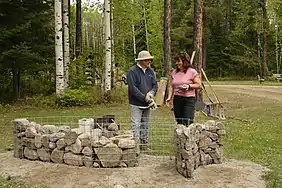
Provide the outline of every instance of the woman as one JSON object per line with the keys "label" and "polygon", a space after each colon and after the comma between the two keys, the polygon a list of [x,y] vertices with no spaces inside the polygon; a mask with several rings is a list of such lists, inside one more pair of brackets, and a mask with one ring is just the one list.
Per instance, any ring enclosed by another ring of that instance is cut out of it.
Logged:
{"label": "woman", "polygon": [[176,69],[172,71],[169,82],[170,84],[168,93],[168,97],[166,101],[168,103],[173,99],[173,107],[175,118],[178,124],[182,124],[187,126],[194,122],[195,100],[195,89],[201,88],[201,81],[197,72],[190,63],[190,56],[185,52],[181,52],[175,56],[176,65]]}

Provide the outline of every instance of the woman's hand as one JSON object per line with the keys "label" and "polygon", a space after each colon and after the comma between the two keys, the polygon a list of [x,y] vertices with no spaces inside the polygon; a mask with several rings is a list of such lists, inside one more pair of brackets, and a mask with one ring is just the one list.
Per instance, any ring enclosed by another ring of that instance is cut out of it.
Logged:
{"label": "woman's hand", "polygon": [[166,100],[166,104],[169,108],[170,104],[170,103],[172,99],[172,97],[168,97]]}

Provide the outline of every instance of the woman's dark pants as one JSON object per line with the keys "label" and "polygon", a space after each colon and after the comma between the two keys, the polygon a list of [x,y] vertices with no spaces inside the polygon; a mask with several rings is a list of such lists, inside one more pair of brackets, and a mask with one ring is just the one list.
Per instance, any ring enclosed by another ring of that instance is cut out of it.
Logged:
{"label": "woman's dark pants", "polygon": [[177,124],[181,124],[186,126],[192,124],[194,121],[195,102],[195,97],[194,97],[175,96],[174,97],[173,103],[174,109],[174,113]]}

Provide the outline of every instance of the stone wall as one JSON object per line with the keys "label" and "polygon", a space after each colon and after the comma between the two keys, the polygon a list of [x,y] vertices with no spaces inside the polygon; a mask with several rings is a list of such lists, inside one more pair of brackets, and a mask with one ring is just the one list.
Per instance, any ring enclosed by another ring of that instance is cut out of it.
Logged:
{"label": "stone wall", "polygon": [[112,167],[132,167],[138,165],[136,149],[136,143],[131,133],[121,135],[118,124],[114,123],[100,124],[96,123],[94,127],[94,119],[90,118],[91,119],[83,119],[79,120],[79,128],[72,129],[68,126],[42,125],[27,119],[16,119],[13,121],[14,147],[14,157],[35,160],[79,166],[94,167],[98,168],[101,167],[107,168]]}
{"label": "stone wall", "polygon": [[187,178],[191,178],[195,169],[202,165],[217,164],[222,163],[222,157],[223,153],[222,150],[222,138],[225,134],[225,125],[221,122],[215,122],[214,120],[210,120],[203,124],[191,124],[188,128],[182,125],[178,125],[175,130],[174,137],[174,141],[176,156],[175,160],[176,170],[182,175]]}

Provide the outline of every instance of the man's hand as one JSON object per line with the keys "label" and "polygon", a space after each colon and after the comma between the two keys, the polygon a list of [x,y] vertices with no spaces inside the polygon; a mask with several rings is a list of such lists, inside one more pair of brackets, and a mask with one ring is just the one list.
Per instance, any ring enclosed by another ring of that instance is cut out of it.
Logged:
{"label": "man's hand", "polygon": [[149,91],[146,95],[145,100],[148,104],[149,103],[153,97],[154,96],[152,91]]}

